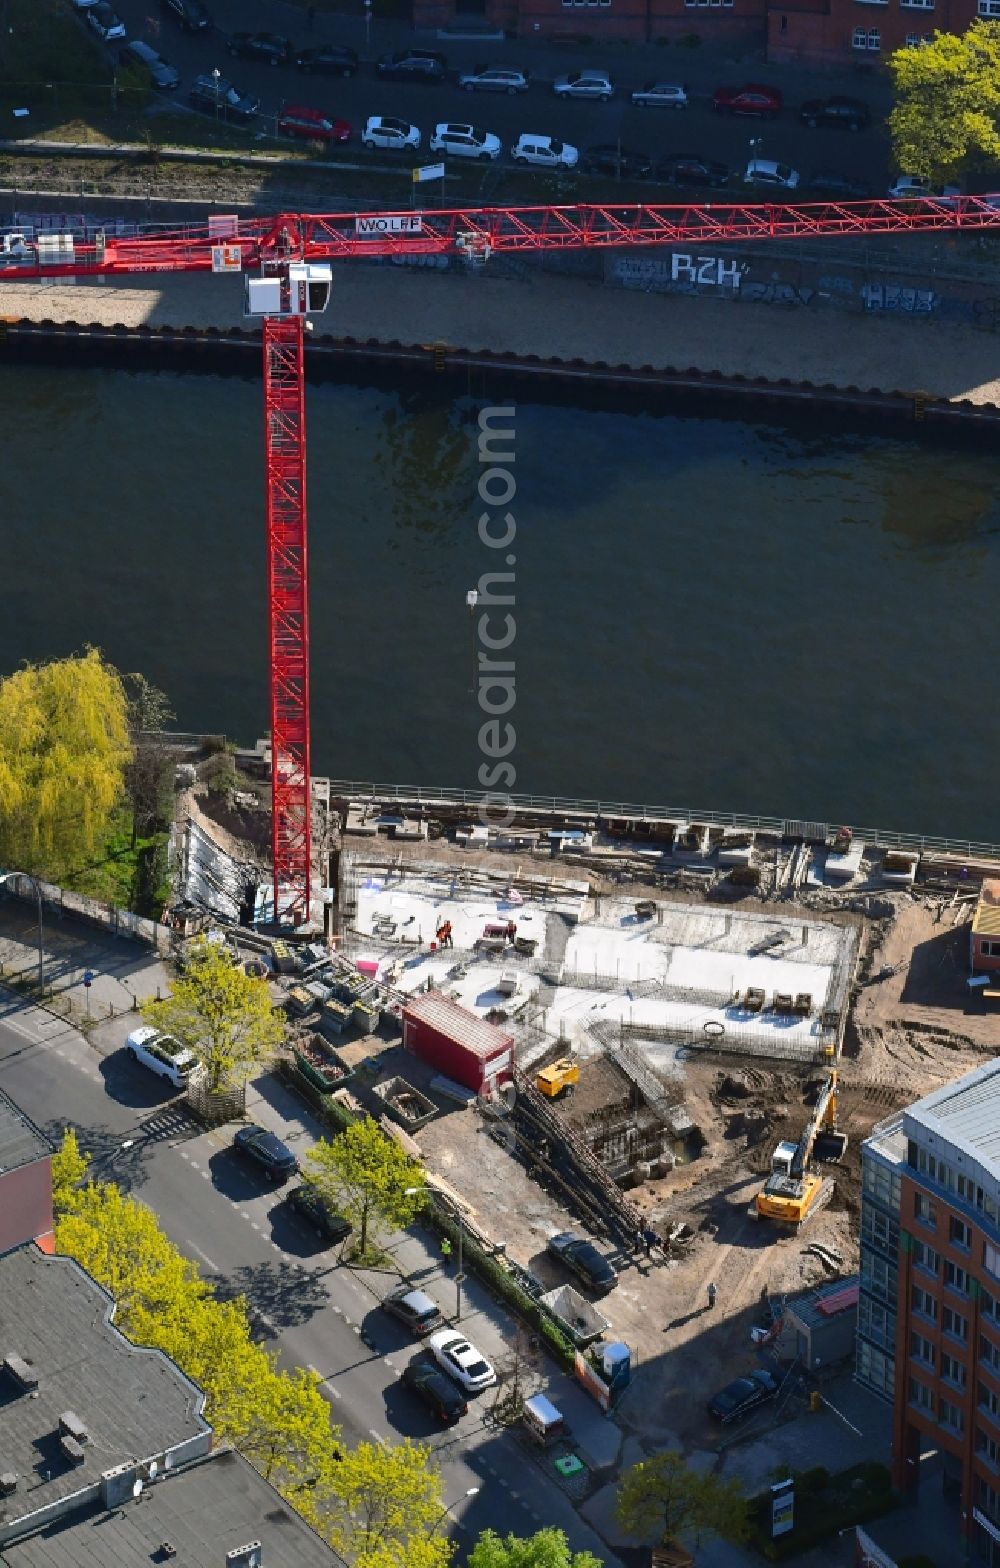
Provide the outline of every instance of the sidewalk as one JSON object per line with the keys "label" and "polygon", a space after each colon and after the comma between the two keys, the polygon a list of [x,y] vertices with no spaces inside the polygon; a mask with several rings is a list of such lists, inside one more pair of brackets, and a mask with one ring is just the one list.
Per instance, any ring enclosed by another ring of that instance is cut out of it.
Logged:
{"label": "sidewalk", "polygon": [[[49,1009],[76,1020],[113,1018],[123,1014],[130,1015],[133,1028],[139,1000],[165,993],[169,983],[169,972],[157,955],[137,940],[101,932],[70,915],[60,916],[46,906],[43,917],[44,975],[46,989],[53,991]],[[30,903],[10,896],[0,901],[0,964],[4,974],[36,981],[38,970],[38,932],[36,912]],[[88,988],[83,981],[87,973],[94,976]]]}

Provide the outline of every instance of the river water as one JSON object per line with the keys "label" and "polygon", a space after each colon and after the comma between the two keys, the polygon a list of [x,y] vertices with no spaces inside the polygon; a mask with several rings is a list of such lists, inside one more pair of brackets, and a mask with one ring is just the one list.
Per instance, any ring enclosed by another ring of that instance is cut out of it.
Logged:
{"label": "river water", "polygon": [[[595,410],[520,400],[516,412],[516,709],[517,790],[793,816],[1000,842],[999,742],[993,716],[1000,573],[1000,455],[813,427],[791,429],[734,419]],[[4,550],[0,670],[97,644],[123,670],[140,669],[172,696],[181,728],[219,730],[247,742],[268,729],[260,382],[203,375],[26,366],[0,369],[6,441],[0,481]],[[309,393],[314,770],[340,777],[477,787],[481,714],[473,692],[474,629],[465,593],[501,562],[477,538],[477,402],[425,377],[412,383],[316,386]]]}

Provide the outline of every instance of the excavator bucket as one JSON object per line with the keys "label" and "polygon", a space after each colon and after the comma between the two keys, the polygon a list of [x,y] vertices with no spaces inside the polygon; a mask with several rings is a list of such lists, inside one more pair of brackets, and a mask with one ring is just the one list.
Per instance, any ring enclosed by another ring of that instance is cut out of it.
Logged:
{"label": "excavator bucket", "polygon": [[813,1151],[815,1160],[822,1163],[839,1163],[842,1159],[848,1146],[848,1136],[843,1133],[830,1130],[820,1132],[816,1138]]}

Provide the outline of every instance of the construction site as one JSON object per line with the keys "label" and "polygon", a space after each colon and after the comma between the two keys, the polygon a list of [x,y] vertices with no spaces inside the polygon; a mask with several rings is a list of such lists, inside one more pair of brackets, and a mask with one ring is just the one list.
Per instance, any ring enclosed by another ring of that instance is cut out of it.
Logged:
{"label": "construction site", "polygon": [[[464,1221],[539,1293],[565,1284],[565,1276],[546,1244],[569,1228],[594,1238],[619,1275],[600,1309],[645,1370],[616,1413],[626,1431],[670,1433],[687,1445],[713,1442],[705,1402],[719,1385],[753,1367],[768,1324],[781,1323],[784,1300],[857,1274],[861,1144],[874,1124],[996,1051],[996,1020],[967,986],[970,924],[984,870],[840,841],[819,848],[689,829],[652,853],[592,835],[577,853],[545,827],[512,833],[503,847],[462,826],[433,835],[395,812],[390,822],[352,806],[335,849],[335,918],[326,937],[299,954],[296,973],[278,976],[304,1059],[328,1052],[335,1091],[395,1122]],[[407,1042],[407,1023],[426,1003],[455,1009],[483,1032],[482,1069],[463,1089],[444,1058]],[[188,907],[228,880],[239,903],[239,845],[208,820],[188,826]],[[793,1222],[778,1224],[764,1188],[782,1196]],[[715,1285],[718,1307],[707,1317],[708,1285]]]}

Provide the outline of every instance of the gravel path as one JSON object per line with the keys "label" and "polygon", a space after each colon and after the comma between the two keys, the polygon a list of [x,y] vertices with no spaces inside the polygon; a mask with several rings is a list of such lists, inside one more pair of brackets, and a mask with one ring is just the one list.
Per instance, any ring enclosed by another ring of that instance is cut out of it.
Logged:
{"label": "gravel path", "polygon": [[[1000,402],[1000,351],[993,336],[963,325],[854,315],[839,312],[626,292],[588,281],[545,275],[514,280],[482,273],[465,275],[343,263],[335,270],[335,291],[330,310],[316,328],[336,335],[425,343],[442,341],[456,348],[507,350],[517,353],[707,371],[909,391],[982,403]],[[0,315],[87,323],[230,327],[241,323],[241,281],[232,277],[171,279],[152,289],[144,278],[128,284],[80,283],[70,288],[45,284],[0,284]]]}

